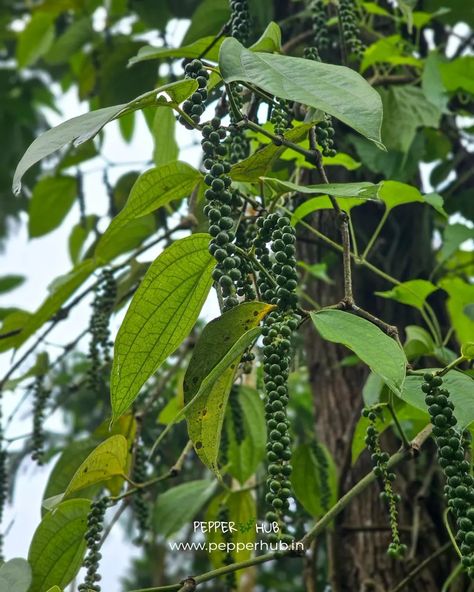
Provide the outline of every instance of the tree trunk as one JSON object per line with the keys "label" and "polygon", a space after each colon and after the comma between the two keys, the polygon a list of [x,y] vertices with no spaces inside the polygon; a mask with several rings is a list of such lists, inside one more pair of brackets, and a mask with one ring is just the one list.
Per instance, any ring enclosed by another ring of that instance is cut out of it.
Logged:
{"label": "tree trunk", "polygon": [[[380,487],[377,483],[353,500],[337,521],[329,543],[330,573],[332,592],[390,591],[416,565],[441,545],[446,538],[442,525],[441,508],[431,508],[424,498],[417,495],[421,488],[430,490],[431,480],[417,479],[417,460],[399,468],[394,487],[402,496],[400,511],[401,538],[410,548],[413,535],[418,538],[414,558],[401,561],[392,560],[386,552],[390,539],[388,512],[379,498]],[[305,348],[315,411],[315,435],[331,452],[339,471],[339,496],[346,492],[372,468],[367,451],[351,467],[351,448],[353,433],[363,405],[362,390],[368,371],[361,365],[341,367],[340,362],[349,352],[343,347],[322,340],[309,322],[306,327]],[[359,267],[354,272],[354,291],[357,303],[387,321],[406,324],[407,318],[394,318],[391,302],[380,299],[377,311],[373,291],[390,288],[386,282],[380,283],[377,277]],[[424,267],[425,256],[413,249],[413,242],[404,237],[395,245],[394,270],[383,268],[389,273],[400,272],[397,277],[414,277],[412,267]],[[435,592],[449,573],[449,552],[418,575],[404,590]],[[342,258],[331,275],[335,283],[311,282],[307,287],[310,296],[322,306],[336,303],[343,297]],[[308,263],[320,262],[328,252],[328,247],[315,242],[311,234],[305,232],[301,235],[299,256]],[[311,224],[340,243],[334,212],[322,212],[312,217]],[[418,245],[424,242],[420,237],[420,225],[424,223],[418,212],[405,214],[402,226],[409,236],[416,236]],[[393,436],[383,438],[384,448],[393,454],[399,445]],[[365,212],[364,226],[369,229],[376,225],[379,214],[372,217]],[[382,241],[375,247],[386,252]],[[332,177],[331,181],[343,181]],[[435,476],[431,471],[430,478]]]}

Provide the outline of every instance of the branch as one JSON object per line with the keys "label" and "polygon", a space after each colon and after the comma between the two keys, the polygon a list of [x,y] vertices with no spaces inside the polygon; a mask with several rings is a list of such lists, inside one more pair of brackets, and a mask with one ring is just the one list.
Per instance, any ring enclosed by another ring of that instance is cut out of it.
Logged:
{"label": "branch", "polygon": [[[131,592],[170,592],[183,590],[183,585],[190,579],[197,585],[215,578],[276,559],[284,556],[291,557],[300,556],[294,551],[302,545],[306,548],[310,547],[312,541],[326,529],[332,521],[350,502],[354,498],[361,493],[372,483],[377,479],[372,471],[363,478],[343,496],[337,502],[308,532],[303,538],[287,551],[280,551],[268,553],[241,562],[230,564],[195,577],[184,580],[177,584],[159,587],[136,589]],[[431,433],[432,427],[430,423],[412,440],[409,447],[403,449],[391,456],[387,466],[390,468],[398,464],[405,459],[414,457]]]}
{"label": "branch", "polygon": [[443,554],[449,549],[451,548],[451,543],[450,540],[414,568],[397,586],[389,592],[399,592],[404,589],[406,585],[410,583],[419,573],[433,561]]}

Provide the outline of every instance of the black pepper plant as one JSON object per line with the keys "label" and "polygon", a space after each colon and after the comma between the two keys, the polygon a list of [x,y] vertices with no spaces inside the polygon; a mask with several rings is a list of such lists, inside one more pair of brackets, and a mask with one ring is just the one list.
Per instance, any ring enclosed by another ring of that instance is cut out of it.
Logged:
{"label": "black pepper plant", "polygon": [[[17,592],[215,590],[369,590],[472,590],[474,585],[474,487],[472,464],[474,346],[472,220],[474,113],[472,9],[457,2],[362,2],[355,0],[188,2],[92,2],[7,3],[0,11],[7,32],[0,36],[0,128],[5,141],[0,166],[0,234],[28,219],[29,247],[56,228],[69,229],[67,246],[72,268],[50,283],[43,302],[31,282],[20,287],[28,268],[0,280],[0,349],[6,360],[0,386],[0,585]],[[18,533],[19,492],[31,456],[38,464],[32,477],[47,481],[44,491],[27,484],[39,520],[31,539]],[[78,96],[82,114],[46,131],[51,110],[62,111],[64,91]],[[115,162],[114,124],[131,158]],[[24,559],[12,558],[12,540],[25,539]],[[20,288],[29,292],[25,309],[9,292]],[[118,530],[125,542],[118,553],[109,540]],[[65,252],[62,233],[50,238]],[[188,26],[181,43],[173,33]],[[40,274],[52,281],[47,263]]]}

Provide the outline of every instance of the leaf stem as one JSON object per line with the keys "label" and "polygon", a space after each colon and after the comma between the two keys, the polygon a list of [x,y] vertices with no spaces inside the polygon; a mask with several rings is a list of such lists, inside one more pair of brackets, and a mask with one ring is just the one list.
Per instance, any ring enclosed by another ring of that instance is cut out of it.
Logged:
{"label": "leaf stem", "polygon": [[390,212],[388,209],[385,209],[384,213],[379,222],[376,228],[362,254],[360,259],[365,260],[367,256],[379,235],[387,219]]}

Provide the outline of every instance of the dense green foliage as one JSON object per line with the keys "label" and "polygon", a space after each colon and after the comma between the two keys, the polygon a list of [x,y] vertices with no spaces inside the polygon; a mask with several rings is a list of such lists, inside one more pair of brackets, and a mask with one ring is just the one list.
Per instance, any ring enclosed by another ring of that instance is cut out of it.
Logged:
{"label": "dense green foliage", "polygon": [[[16,354],[0,384],[0,394],[25,390],[23,401],[31,400],[31,432],[19,442],[8,435],[12,419],[0,416],[0,522],[22,458],[31,457],[50,471],[41,500],[42,513],[25,561],[8,557],[0,567],[0,589],[29,592],[101,592],[101,547],[114,527],[142,550],[122,584],[124,592],[209,589],[216,590],[472,590],[474,585],[474,497],[470,443],[474,414],[474,298],[472,141],[474,134],[474,11],[467,2],[430,0],[364,2],[357,0],[261,1],[43,0],[36,3],[6,2],[2,5],[0,119],[4,148],[0,169],[0,232],[8,245],[7,222],[26,210],[29,237],[37,240],[60,227],[68,227],[71,270],[53,281],[43,303],[32,293],[30,311],[15,307],[15,292],[24,279],[21,274],[0,277],[0,293],[10,296],[10,306],[0,309],[0,352]],[[116,124],[125,144],[138,133],[140,117],[153,141],[153,153],[110,182],[113,164],[100,156],[109,129]],[[48,337],[87,298],[91,304],[90,316],[59,354]],[[103,173],[108,212],[99,218],[83,185],[89,164],[97,162]],[[68,90],[87,105],[87,111],[48,130],[43,108],[60,108]],[[179,159],[183,136],[199,155],[197,168]],[[46,418],[58,413],[67,429],[60,435],[48,431]],[[208,548],[173,550],[173,542],[203,542]],[[169,31],[190,20],[180,45]],[[367,558],[358,545],[371,536],[377,541]],[[344,524],[351,506],[360,508],[359,522]],[[0,527],[0,545],[9,532],[4,520]],[[362,501],[374,491],[381,492],[368,505]],[[159,255],[150,261],[149,250],[159,245]],[[350,527],[360,535],[359,543],[350,538]]]}

